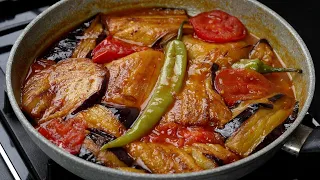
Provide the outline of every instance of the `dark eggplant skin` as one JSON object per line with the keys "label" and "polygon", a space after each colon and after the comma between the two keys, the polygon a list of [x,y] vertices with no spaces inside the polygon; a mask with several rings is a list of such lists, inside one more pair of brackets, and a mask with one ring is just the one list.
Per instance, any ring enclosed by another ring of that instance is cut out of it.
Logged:
{"label": "dark eggplant skin", "polygon": [[292,114],[288,117],[284,124],[286,129],[288,129],[293,122],[294,122],[298,115],[299,109],[299,102],[298,100],[295,104],[295,106],[294,106]]}
{"label": "dark eggplant skin", "polygon": [[254,44],[252,49],[251,50],[249,54],[249,58],[251,59],[254,52],[255,50],[256,52],[256,48],[257,49],[259,45],[264,44],[267,46],[272,50],[273,50],[272,46],[270,44],[267,39],[261,39],[256,43]]}
{"label": "dark eggplant skin", "polygon": [[120,160],[130,167],[131,166],[134,164],[134,159],[130,156],[129,155],[124,148],[109,148],[111,149],[107,149],[117,156],[119,160]]}
{"label": "dark eggplant skin", "polygon": [[285,95],[283,94],[276,94],[276,95],[269,98],[267,99],[270,101],[274,103],[275,102],[279,99],[283,97]]}
{"label": "dark eggplant skin", "polygon": [[[104,40],[107,36],[107,34],[105,30],[101,33],[100,33],[96,40],[96,44],[98,44]],[[103,26],[103,23],[102,24]]]}
{"label": "dark eggplant skin", "polygon": [[[273,103],[285,95],[283,94],[277,94],[267,99],[269,100],[269,101]],[[229,107],[229,109],[233,109],[238,107],[242,101],[241,100],[237,100],[239,101],[236,101],[233,105]],[[272,104],[264,103],[258,103],[262,106],[268,108],[272,108]]]}
{"label": "dark eggplant skin", "polygon": [[260,39],[255,45],[254,43],[254,47],[252,48],[254,48],[261,43],[262,43],[266,44],[272,48],[270,44],[267,39]]}
{"label": "dark eggplant skin", "polygon": [[211,71],[212,83],[211,82],[213,90],[217,92],[218,92],[215,87],[214,84],[214,82],[216,77],[216,73],[219,69],[219,65],[215,63],[213,63],[211,67]]}
{"label": "dark eggplant skin", "polygon": [[258,110],[260,105],[258,104],[254,104],[250,105],[243,111],[238,115],[226,124],[224,126],[222,129],[216,128],[215,131],[216,132],[220,133],[223,137],[227,138],[231,136],[241,125],[244,122],[252,116]]}
{"label": "dark eggplant skin", "polygon": [[74,115],[79,112],[88,108],[92,107],[96,102],[100,102],[102,98],[103,97],[106,90],[108,81],[109,73],[108,71],[108,74],[103,81],[101,85],[101,89],[92,95],[82,103],[82,105],[80,106],[70,114]]}
{"label": "dark eggplant skin", "polygon": [[94,141],[94,143],[101,147],[102,146],[107,143],[111,141],[116,139],[116,137],[101,130],[92,128],[89,128],[90,134],[89,132],[88,137]]}
{"label": "dark eggplant skin", "polygon": [[70,114],[74,115],[81,111],[89,108],[96,104],[98,102],[100,102],[105,93],[107,86],[109,78],[109,71],[107,71],[107,74],[103,80],[101,86],[100,90],[95,93],[92,95],[82,103],[82,105],[80,106]]}
{"label": "dark eggplant skin", "polygon": [[94,17],[92,17],[83,23],[78,27],[72,31],[66,34],[66,36],[53,45],[48,51],[44,53],[44,55],[39,59],[44,59],[53,60],[57,62],[62,61],[60,60],[66,59],[71,57],[75,48],[82,38],[82,34],[83,35],[85,30],[89,27]]}
{"label": "dark eggplant skin", "polygon": [[216,157],[211,154],[206,154],[205,152],[204,156],[209,159],[216,163],[220,166],[224,165],[224,164],[223,160],[220,159]]}
{"label": "dark eggplant skin", "polygon": [[239,101],[236,101],[233,105],[228,107],[229,109],[233,109],[238,107],[242,101],[241,100],[237,100]]}
{"label": "dark eggplant skin", "polygon": [[[116,137],[103,131],[96,129],[89,128],[90,133],[88,135],[90,138],[91,139],[100,147],[109,142],[116,139]],[[119,160],[120,160],[129,166],[129,167],[133,165],[134,161],[132,157],[130,156],[129,155],[124,148],[109,148],[111,149],[107,149],[117,156]]]}
{"label": "dark eggplant skin", "polygon": [[140,113],[140,109],[133,107],[127,107],[118,105],[102,104],[110,110],[112,111],[112,112],[119,121],[128,129],[129,129],[134,122],[136,120]]}

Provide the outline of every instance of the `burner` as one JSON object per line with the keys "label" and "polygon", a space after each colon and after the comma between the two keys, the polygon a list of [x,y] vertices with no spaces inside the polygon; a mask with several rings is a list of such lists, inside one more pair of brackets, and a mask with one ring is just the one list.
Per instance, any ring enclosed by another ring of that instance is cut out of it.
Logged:
{"label": "burner", "polygon": [[[0,99],[0,153],[2,157],[0,160],[0,179],[44,180],[65,180],[73,179],[78,180],[80,178],[61,167],[52,160],[36,146],[27,134],[14,114],[5,91],[5,76],[4,74],[9,53],[15,41],[26,25],[40,13],[56,1],[53,0],[33,3],[33,0],[28,1],[14,0],[0,0]],[[306,3],[297,3],[290,1],[283,1],[277,2],[265,0],[260,1],[277,12],[289,22],[298,32],[304,40],[313,56],[314,60],[318,59],[315,51],[316,43],[312,36],[312,32],[316,29],[312,21],[314,6],[310,6]],[[252,173],[240,179],[242,180],[255,179],[282,179],[286,180],[303,179],[305,171],[301,171],[301,160],[283,151],[278,151],[272,159]],[[320,124],[312,118],[320,119],[320,113],[317,109],[320,105],[320,96],[315,95],[314,100],[309,110],[310,114],[307,115],[302,124],[312,127]],[[5,10],[10,8],[10,13]],[[318,61],[314,61],[316,67]],[[309,163],[302,164],[304,166]]]}

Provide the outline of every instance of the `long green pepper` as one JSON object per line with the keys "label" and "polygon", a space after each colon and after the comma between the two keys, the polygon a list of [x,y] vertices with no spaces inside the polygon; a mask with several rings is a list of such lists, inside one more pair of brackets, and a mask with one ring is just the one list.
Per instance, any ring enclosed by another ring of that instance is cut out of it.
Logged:
{"label": "long green pepper", "polygon": [[186,72],[187,60],[187,53],[186,48],[183,42],[181,41],[182,35],[183,26],[186,21],[183,21],[179,29],[177,39],[172,41],[168,43],[165,53],[165,61],[160,73],[160,76],[154,90],[153,94],[144,110],[137,119],[129,130],[125,134],[118,138],[102,146],[100,150],[104,150],[109,148],[120,147],[124,146],[134,141],[139,139],[148,133],[158,123],[162,116],[166,111],[168,107],[172,104],[174,100],[173,96],[179,92],[183,84],[184,78]]}
{"label": "long green pepper", "polygon": [[276,72],[295,72],[302,73],[302,71],[301,69],[291,68],[278,68],[269,66],[263,63],[261,60],[257,59],[241,59],[240,61],[233,64],[232,67],[234,69],[251,69],[258,72],[262,74]]}

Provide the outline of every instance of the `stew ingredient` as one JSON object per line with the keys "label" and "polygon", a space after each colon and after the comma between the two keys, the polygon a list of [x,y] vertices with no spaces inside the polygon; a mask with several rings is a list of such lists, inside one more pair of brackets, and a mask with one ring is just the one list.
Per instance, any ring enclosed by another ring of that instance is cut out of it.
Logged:
{"label": "stew ingredient", "polygon": [[222,43],[239,40],[245,38],[247,31],[245,27],[239,19],[224,12],[219,10],[213,10],[213,11],[201,13],[194,17],[190,18],[190,22],[194,28],[195,34],[197,37],[205,41],[210,42]]}
{"label": "stew ingredient", "polygon": [[187,55],[186,51],[185,46],[181,40],[183,26],[185,22],[180,25],[177,40],[170,41],[167,48],[165,54],[166,55],[164,64],[161,70],[160,76],[158,82],[155,86],[155,89],[147,105],[141,114],[126,134],[109,143],[105,145],[101,148],[103,150],[109,148],[117,147],[121,147],[136,140],[140,138],[147,133],[157,124],[161,117],[167,109],[169,105],[173,102],[173,95],[179,92],[181,88],[184,79],[184,75],[186,71],[187,61]]}
{"label": "stew ingredient", "polygon": [[148,47],[139,46],[130,44],[112,37],[113,36],[109,36],[99,44],[96,47],[92,52],[93,59],[92,57],[93,62],[98,63],[107,63],[113,60],[115,60],[121,58],[138,51],[146,50],[147,48]]}
{"label": "stew ingredient", "polygon": [[253,70],[249,69],[224,69],[217,73],[214,83],[216,89],[219,93],[224,99],[227,105],[230,106],[234,105],[238,101],[256,99],[264,97],[275,91],[273,84],[266,78],[261,74]]}
{"label": "stew ingredient", "polygon": [[266,73],[277,72],[295,72],[302,73],[302,71],[301,69],[289,68],[277,68],[269,66],[263,63],[261,60],[257,59],[241,59],[240,61],[233,64],[232,67],[232,68],[237,69],[251,69],[256,71],[262,74]]}
{"label": "stew ingredient", "polygon": [[[212,10],[190,18],[184,9],[153,8],[130,10],[105,14],[99,13],[65,36],[51,47],[30,66],[29,72],[22,87],[22,108],[40,133],[54,144],[79,157],[93,163],[125,171],[137,173],[183,173],[215,168],[241,159],[261,149],[279,137],[294,121],[298,114],[299,102],[295,101],[294,88],[288,74],[279,72],[295,72],[302,73],[301,69],[284,68],[282,62],[266,39],[259,39],[250,33],[238,18],[219,10]],[[190,23],[184,24],[185,19]]]}

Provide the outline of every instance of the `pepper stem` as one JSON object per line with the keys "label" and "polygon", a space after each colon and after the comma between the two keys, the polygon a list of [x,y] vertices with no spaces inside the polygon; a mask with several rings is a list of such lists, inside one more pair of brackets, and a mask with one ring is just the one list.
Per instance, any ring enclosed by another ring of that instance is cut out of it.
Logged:
{"label": "pepper stem", "polygon": [[181,40],[182,38],[183,32],[183,28],[184,24],[188,22],[187,20],[184,20],[181,24],[178,30],[178,33],[177,40]]}
{"label": "pepper stem", "polygon": [[262,73],[277,72],[293,72],[302,73],[302,70],[301,69],[291,68],[273,68],[268,71],[267,69],[265,72]]}

